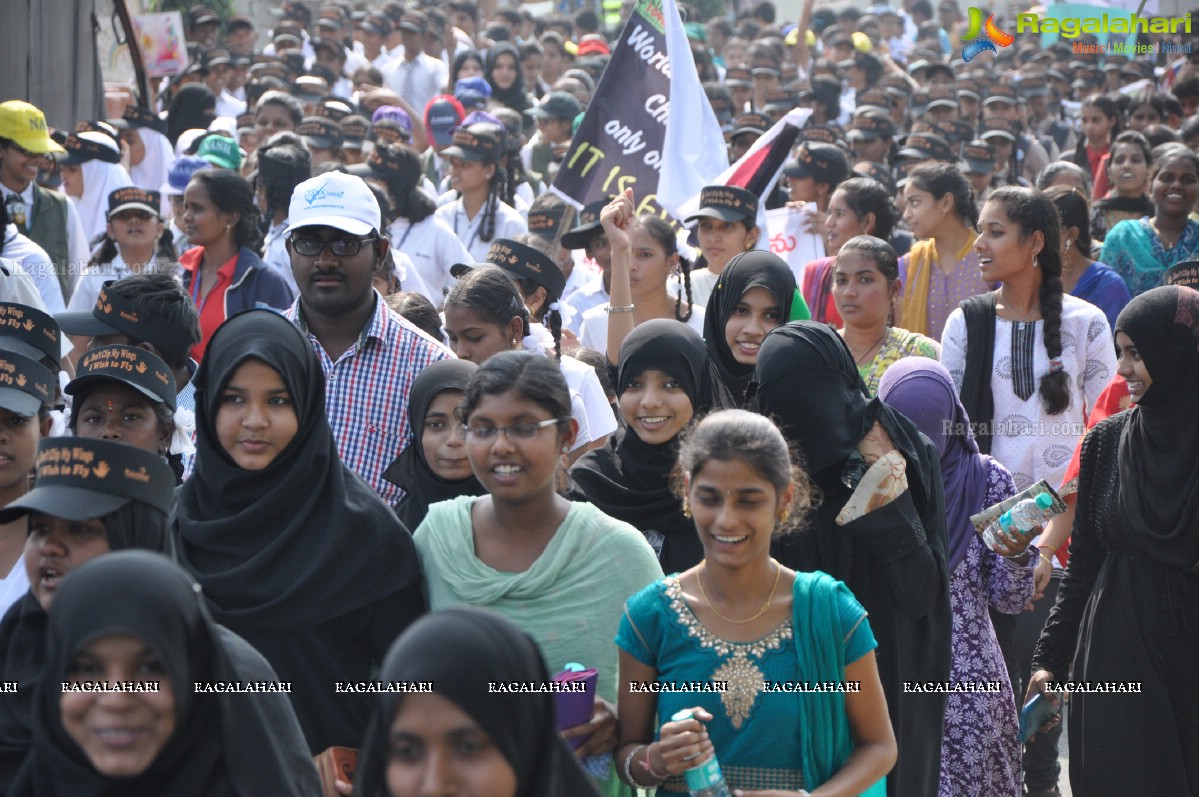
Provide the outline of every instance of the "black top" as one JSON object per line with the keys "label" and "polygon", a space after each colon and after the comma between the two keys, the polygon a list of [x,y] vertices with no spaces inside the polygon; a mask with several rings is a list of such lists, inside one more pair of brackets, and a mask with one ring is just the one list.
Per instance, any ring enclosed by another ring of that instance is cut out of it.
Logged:
{"label": "black top", "polygon": [[[549,675],[536,641],[505,617],[487,609],[464,607],[438,611],[419,620],[391,647],[379,676],[383,682],[432,682],[433,693],[451,701],[481,726],[516,773],[516,797],[595,797],[599,795],[556,730],[554,696],[548,693],[502,693],[489,691],[488,682],[548,683]],[[382,797],[389,756],[390,727],[403,703],[403,694],[391,692],[378,700],[356,773],[354,794],[363,797]]]}
{"label": "black top", "polygon": [[[950,671],[951,633],[944,498],[938,451],[911,422],[876,399],[868,399],[848,347],[832,327],[803,320],[773,329],[762,344],[755,374],[757,407],[761,413],[775,419],[789,440],[798,444],[804,464],[821,493],[821,502],[806,529],[775,542],[773,553],[780,562],[801,572],[823,571],[846,583],[870,615],[870,624],[878,642],[877,663],[899,748],[898,762],[886,779],[889,796],[936,794],[939,777],[944,695],[903,692],[904,681],[948,681]],[[834,521],[866,469],[857,445],[877,421],[906,460],[908,490],[884,506],[840,527]]]}
{"label": "black top", "polygon": [[[99,557],[83,565],[65,580],[55,599],[47,633],[46,678],[38,688],[34,708],[34,745],[13,786],[12,794],[51,797],[153,796],[274,795],[320,795],[319,784],[289,702],[279,693],[240,694],[195,692],[195,682],[252,682],[276,679],[266,662],[247,643],[212,622],[190,578],[163,555],[132,550]],[[148,678],[174,691],[175,729],[146,771],[129,778],[111,778],[99,773],[63,725],[60,706],[63,682],[71,681],[71,660],[94,639],[109,634],[126,634],[142,641],[162,664],[162,674]]]}
{"label": "black top", "polygon": [[[325,411],[325,380],[312,346],[290,322],[270,310],[251,310],[230,318],[214,334],[196,378],[197,454],[194,473],[180,489],[172,524],[180,563],[200,582],[218,621],[245,637],[266,656],[283,680],[296,683],[290,697],[314,753],[333,745],[356,746],[365,727],[368,704],[355,696],[335,694],[335,681],[363,681],[397,635],[424,610],[417,557],[410,534],[372,489],[340,461]],[[215,422],[223,391],[237,368],[252,357],[280,373],[299,421],[295,437],[265,469],[250,471],[237,467],[217,440]]]}

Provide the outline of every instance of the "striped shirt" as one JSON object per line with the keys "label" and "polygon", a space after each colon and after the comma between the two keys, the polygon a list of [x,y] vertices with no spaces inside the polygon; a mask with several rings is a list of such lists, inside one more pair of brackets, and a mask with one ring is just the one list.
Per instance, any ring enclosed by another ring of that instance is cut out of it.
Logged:
{"label": "striped shirt", "polygon": [[399,487],[383,478],[383,472],[411,441],[408,402],[412,382],[425,366],[440,359],[453,359],[453,353],[389,309],[378,294],[373,315],[356,342],[334,362],[316,337],[309,332],[297,298],[285,314],[311,341],[325,375],[327,414],[342,461],[369,484],[390,505],[395,505],[404,494]]}

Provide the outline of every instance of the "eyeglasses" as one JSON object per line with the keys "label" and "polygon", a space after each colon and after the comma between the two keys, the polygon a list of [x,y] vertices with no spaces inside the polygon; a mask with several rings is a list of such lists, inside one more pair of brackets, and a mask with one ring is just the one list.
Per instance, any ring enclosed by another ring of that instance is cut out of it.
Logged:
{"label": "eyeglasses", "polygon": [[529,440],[534,438],[538,433],[542,429],[561,423],[562,419],[553,418],[538,422],[514,424],[504,427],[464,427],[466,436],[471,442],[487,442],[495,439],[498,433],[504,432],[510,441],[515,440]]}
{"label": "eyeglasses", "polygon": [[30,151],[21,146],[14,141],[10,140],[9,146],[14,149],[20,154],[27,158],[43,158],[48,157],[43,153],[38,153]]}
{"label": "eyeglasses", "polygon": [[362,244],[380,240],[376,235],[368,238],[343,238],[330,241],[324,241],[317,239],[291,237],[290,241],[295,252],[305,256],[318,256],[327,246],[335,256],[351,256],[359,254]]}

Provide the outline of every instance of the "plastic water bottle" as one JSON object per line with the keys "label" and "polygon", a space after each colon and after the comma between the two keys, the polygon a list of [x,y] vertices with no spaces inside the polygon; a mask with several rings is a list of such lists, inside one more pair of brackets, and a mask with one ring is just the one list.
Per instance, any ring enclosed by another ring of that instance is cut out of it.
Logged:
{"label": "plastic water bottle", "polygon": [[1021,534],[1026,533],[1042,523],[1044,519],[1044,512],[1053,506],[1053,497],[1046,493],[1041,493],[1034,498],[1023,499],[1006,512],[984,530],[984,539],[989,548],[993,550],[998,546],[998,538],[1001,533],[1015,531]]}
{"label": "plastic water bottle", "polygon": [[[715,754],[704,762],[685,771],[684,775],[691,797],[732,797],[731,791],[727,786]],[[674,714],[671,719],[676,722],[694,718],[693,712],[687,708]]]}

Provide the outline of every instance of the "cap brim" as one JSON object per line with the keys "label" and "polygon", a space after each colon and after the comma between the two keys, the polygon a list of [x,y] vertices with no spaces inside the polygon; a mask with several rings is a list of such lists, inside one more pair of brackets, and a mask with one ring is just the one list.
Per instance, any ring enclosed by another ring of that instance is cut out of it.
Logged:
{"label": "cap brim", "polygon": [[968,173],[986,174],[990,174],[994,172],[994,164],[990,162],[967,159],[963,159],[958,166]]}
{"label": "cap brim", "polygon": [[0,407],[22,416],[31,417],[37,414],[43,404],[37,397],[16,388],[0,387]]}
{"label": "cap brim", "polygon": [[346,232],[352,235],[363,236],[369,234],[374,228],[370,224],[354,219],[332,215],[325,215],[306,218],[299,222],[291,225],[282,232],[285,236],[298,229],[309,227],[318,227],[322,226],[329,227]]}
{"label": "cap brim", "polygon": [[866,131],[858,129],[852,129],[845,134],[848,141],[867,140],[873,140],[881,138],[881,134],[876,131]]}
{"label": "cap brim", "polygon": [[35,361],[39,362],[44,358],[50,356],[48,353],[22,340],[8,336],[0,336],[0,351],[9,351],[29,358]]}
{"label": "cap brim", "polygon": [[983,102],[984,106],[997,103],[1003,103],[1016,105],[1018,101],[1016,99],[1005,96],[988,96]]}
{"label": "cap brim", "polygon": [[936,159],[934,155],[929,151],[913,148],[903,148],[896,153],[897,157],[903,158],[926,159]]}
{"label": "cap brim", "polygon": [[484,160],[486,156],[484,154],[466,150],[458,146],[450,146],[443,150],[440,155],[443,159],[454,157],[467,161],[479,161]]}
{"label": "cap brim", "polygon": [[998,131],[994,130],[992,131],[985,131],[980,134],[980,138],[985,141],[987,138],[996,137],[1002,138],[1015,143],[1015,136],[1012,134],[1005,131]]}
{"label": "cap brim", "polygon": [[62,332],[70,335],[91,337],[121,334],[120,331],[97,319],[90,310],[60,313],[54,316]]}
{"label": "cap brim", "polygon": [[458,263],[450,267],[450,275],[456,279],[461,279],[472,271],[481,268],[487,267],[489,264],[479,264]]}
{"label": "cap brim", "polygon": [[801,179],[811,177],[815,177],[814,173],[805,168],[801,165],[783,168],[783,176]]}
{"label": "cap brim", "polygon": [[311,136],[302,136],[303,139],[306,146],[316,149],[328,149],[332,147],[334,141],[330,138]]}
{"label": "cap brim", "polygon": [[685,223],[704,218],[714,218],[728,223],[744,220],[746,214],[743,213],[739,214],[732,210],[723,208],[709,207],[704,207],[685,219]]}
{"label": "cap brim", "polygon": [[945,99],[939,99],[931,102],[926,106],[926,110],[930,110],[939,107],[943,107],[955,109],[959,108],[959,102]]}
{"label": "cap brim", "polygon": [[139,209],[144,210],[159,218],[160,216],[160,210],[145,203],[137,202],[131,202],[116,207],[108,212],[107,217],[110,219],[115,215],[123,211],[131,209]]}
{"label": "cap brim", "polygon": [[24,496],[0,509],[0,523],[8,523],[35,511],[72,521],[83,521],[106,516],[129,503],[132,499],[105,492],[64,485],[42,485],[36,487]]}
{"label": "cap brim", "polygon": [[594,236],[597,231],[602,231],[602,222],[596,221],[585,225],[573,228],[561,236],[560,241],[561,246],[572,250],[585,248],[587,244]]}
{"label": "cap brim", "polygon": [[114,381],[128,386],[156,402],[166,404],[174,410],[174,401],[156,393],[133,381],[119,376],[114,373],[106,373],[104,374],[87,374],[76,378],[70,381],[64,390],[69,395],[74,396],[82,389],[96,382]]}
{"label": "cap brim", "polygon": [[765,130],[753,127],[740,127],[742,128],[737,128],[732,131],[731,136],[735,138],[740,135],[747,133],[752,133],[757,135],[761,135],[765,134]]}

